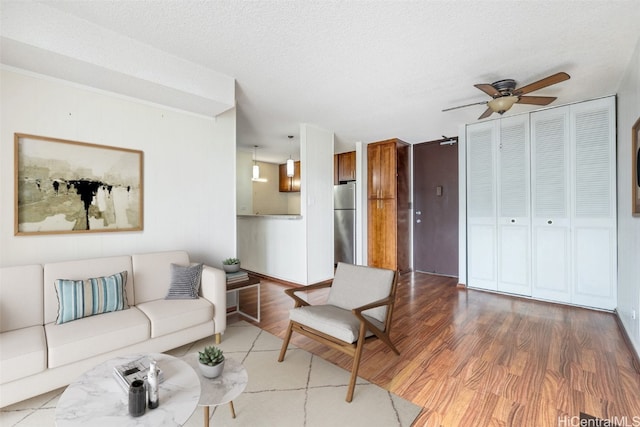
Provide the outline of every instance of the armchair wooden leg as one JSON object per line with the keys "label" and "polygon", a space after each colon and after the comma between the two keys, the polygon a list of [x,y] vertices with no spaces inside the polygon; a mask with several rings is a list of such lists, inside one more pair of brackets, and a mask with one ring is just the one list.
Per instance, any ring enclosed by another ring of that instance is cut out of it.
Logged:
{"label": "armchair wooden leg", "polygon": [[387,335],[385,334],[380,337],[383,342],[397,355],[401,355],[399,351],[391,341]]}
{"label": "armchair wooden leg", "polygon": [[278,362],[282,362],[285,356],[287,349],[289,343],[292,335],[292,331],[293,325],[291,321],[290,320],[289,324],[283,344],[279,355]]}
{"label": "armchair wooden leg", "polygon": [[361,325],[360,332],[355,351],[351,375],[346,398],[347,403],[352,401],[352,400],[357,379],[357,375],[364,345],[365,334],[366,328]]}
{"label": "armchair wooden leg", "polygon": [[215,336],[215,342],[216,344],[220,344],[221,342],[221,333],[216,333]]}

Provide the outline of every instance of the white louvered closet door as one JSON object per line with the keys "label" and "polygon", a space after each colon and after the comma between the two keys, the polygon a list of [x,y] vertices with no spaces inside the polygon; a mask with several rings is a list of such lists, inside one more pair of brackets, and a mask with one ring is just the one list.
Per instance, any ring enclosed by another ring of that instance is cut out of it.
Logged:
{"label": "white louvered closet door", "polygon": [[572,303],[605,309],[614,309],[616,305],[616,266],[617,262],[616,231],[616,206],[615,97],[610,97],[571,106],[571,144],[574,155],[572,199],[572,224],[573,232],[572,253],[574,282]]}
{"label": "white louvered closet door", "polygon": [[571,299],[571,257],[570,180],[571,156],[569,140],[569,106],[531,113],[531,169],[532,223],[532,297],[570,303]]}
{"label": "white louvered closet door", "polygon": [[496,250],[496,179],[495,175],[496,156],[495,152],[498,128],[497,121],[490,121],[467,126],[466,142],[467,146],[467,262],[468,286],[478,288],[490,290],[497,290]]}
{"label": "white louvered closet door", "polygon": [[528,114],[499,119],[500,129],[497,152],[498,165],[497,190],[497,237],[498,241],[497,246],[498,291],[522,295],[531,296],[530,266],[531,259],[530,252],[531,248],[530,203],[530,196],[529,121]]}

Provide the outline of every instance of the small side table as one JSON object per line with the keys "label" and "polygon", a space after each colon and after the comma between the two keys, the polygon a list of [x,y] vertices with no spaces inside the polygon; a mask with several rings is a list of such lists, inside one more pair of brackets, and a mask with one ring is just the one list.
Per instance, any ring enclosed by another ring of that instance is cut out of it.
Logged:
{"label": "small side table", "polygon": [[247,385],[248,381],[248,373],[242,364],[234,359],[229,358],[225,358],[225,365],[222,374],[216,378],[207,378],[203,376],[198,365],[198,353],[189,353],[181,359],[189,364],[197,374],[201,384],[201,394],[198,406],[204,406],[204,426],[209,427],[210,406],[217,406],[229,403],[233,419],[236,417],[233,404],[233,400],[243,392]]}
{"label": "small side table", "polygon": [[[247,280],[239,282],[233,283],[227,283],[227,293],[232,292],[236,292],[236,312],[256,322],[260,323],[260,277],[250,274],[249,274]],[[253,287],[257,288],[256,289],[257,295],[257,317],[251,316],[251,315],[240,310],[240,295],[239,291],[248,289]]]}

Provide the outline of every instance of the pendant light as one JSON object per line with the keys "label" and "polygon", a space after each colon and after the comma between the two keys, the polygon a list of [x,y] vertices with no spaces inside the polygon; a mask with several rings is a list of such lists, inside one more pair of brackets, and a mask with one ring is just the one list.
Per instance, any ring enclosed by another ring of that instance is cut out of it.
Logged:
{"label": "pendant light", "polygon": [[257,163],[257,150],[258,146],[254,144],[254,154],[252,172],[252,181],[264,182],[268,181],[264,178],[260,178],[260,173],[259,166]]}
{"label": "pendant light", "polygon": [[[293,177],[294,175],[294,162],[291,156],[291,150],[289,159],[287,159],[286,164],[286,173],[287,177]],[[291,142],[293,138],[293,135],[289,135],[288,137]]]}

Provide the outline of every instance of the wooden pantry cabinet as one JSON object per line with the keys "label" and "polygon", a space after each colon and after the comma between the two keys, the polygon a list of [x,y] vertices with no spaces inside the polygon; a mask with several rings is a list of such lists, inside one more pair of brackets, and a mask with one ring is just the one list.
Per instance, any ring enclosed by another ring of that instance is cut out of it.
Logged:
{"label": "wooden pantry cabinet", "polygon": [[368,230],[368,266],[386,268],[402,272],[410,270],[409,260],[409,145],[397,138],[368,144],[367,149]]}

